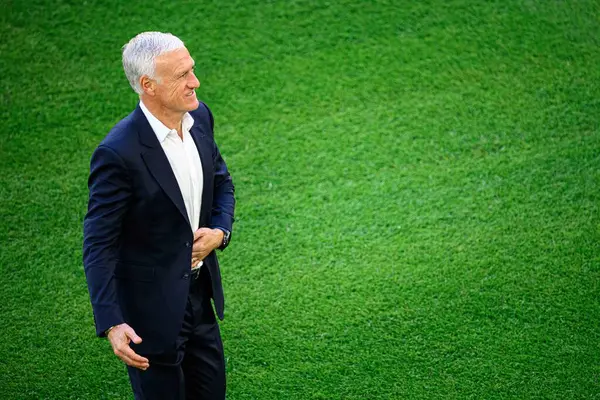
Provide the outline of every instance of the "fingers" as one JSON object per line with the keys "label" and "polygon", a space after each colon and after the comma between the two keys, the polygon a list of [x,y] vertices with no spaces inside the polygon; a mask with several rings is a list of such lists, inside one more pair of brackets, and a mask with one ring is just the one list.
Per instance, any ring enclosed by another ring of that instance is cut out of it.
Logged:
{"label": "fingers", "polygon": [[192,249],[192,259],[191,264],[192,268],[194,267],[201,261],[215,248],[214,243],[214,234],[212,229],[208,228],[198,228],[194,233],[194,243]]}
{"label": "fingers", "polygon": [[194,242],[192,249],[192,254],[200,252],[205,248],[205,245],[202,239],[198,239],[198,240]]}
{"label": "fingers", "polygon": [[206,256],[206,254],[202,253],[195,253],[191,261],[191,267],[193,268],[197,266],[197,264],[201,262]]}
{"label": "fingers", "polygon": [[128,365],[144,370],[146,370],[149,366],[149,360],[146,358],[139,355],[132,350],[126,343],[125,345],[119,348],[114,351],[117,356],[124,362]]}
{"label": "fingers", "polygon": [[202,260],[208,255],[209,251],[207,249],[203,249],[201,250],[200,250],[192,252],[192,259],[197,259],[195,260],[200,261]]}
{"label": "fingers", "polygon": [[[201,234],[193,243],[192,252],[204,251],[207,250],[209,252],[218,246],[222,240],[222,233],[216,233],[209,229],[207,229],[207,232]],[[205,227],[201,229],[206,229]]]}
{"label": "fingers", "polygon": [[133,343],[138,344],[142,342],[142,338],[138,336],[130,326],[126,324],[121,324],[112,329],[109,335],[109,339],[113,348],[113,353],[125,363],[130,366],[144,370],[149,367],[149,360],[146,358],[141,356],[134,352],[129,345],[130,341],[133,341]]}
{"label": "fingers", "polygon": [[205,235],[211,231],[211,229],[207,228],[198,228],[194,233],[194,241],[198,240],[201,237]]}
{"label": "fingers", "polygon": [[212,244],[209,240],[208,237],[203,237],[194,243],[194,244],[192,248],[192,256],[196,256],[199,258],[203,258],[213,249]]}
{"label": "fingers", "polygon": [[195,265],[205,259],[208,254],[207,250],[202,252],[198,252],[193,254],[192,259],[192,264]]}
{"label": "fingers", "polygon": [[127,327],[129,328],[125,330],[125,335],[132,341],[136,344],[140,344],[142,342],[142,338],[137,335],[134,330],[130,327]]}

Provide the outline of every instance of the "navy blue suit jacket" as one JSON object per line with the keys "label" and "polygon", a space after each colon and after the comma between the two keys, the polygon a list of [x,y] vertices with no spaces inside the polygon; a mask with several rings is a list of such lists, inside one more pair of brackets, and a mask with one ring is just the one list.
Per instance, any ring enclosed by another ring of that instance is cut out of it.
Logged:
{"label": "navy blue suit jacket", "polygon": [[[93,153],[90,170],[88,211],[84,221],[83,261],[93,310],[97,334],[103,337],[105,330],[126,321],[144,341],[135,347],[138,352],[145,354],[162,352],[174,343],[181,326],[188,296],[193,236],[182,196],[167,158],[152,128],[139,106],[114,127]],[[204,180],[199,226],[232,230],[235,203],[234,188],[229,172],[213,138],[213,116],[205,104],[201,103],[198,108],[190,113],[194,120],[190,133],[199,152]],[[214,250],[203,261],[210,274],[212,294],[217,315],[223,320],[224,299],[218,260]]]}

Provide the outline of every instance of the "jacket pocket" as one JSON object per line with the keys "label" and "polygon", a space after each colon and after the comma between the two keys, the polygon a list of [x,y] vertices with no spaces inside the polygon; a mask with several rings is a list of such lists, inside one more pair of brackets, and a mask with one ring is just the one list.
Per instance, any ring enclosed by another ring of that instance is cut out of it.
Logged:
{"label": "jacket pocket", "polygon": [[129,264],[117,263],[114,274],[116,278],[121,279],[125,279],[129,280],[151,282],[155,280],[156,272],[154,267],[143,266],[133,265]]}

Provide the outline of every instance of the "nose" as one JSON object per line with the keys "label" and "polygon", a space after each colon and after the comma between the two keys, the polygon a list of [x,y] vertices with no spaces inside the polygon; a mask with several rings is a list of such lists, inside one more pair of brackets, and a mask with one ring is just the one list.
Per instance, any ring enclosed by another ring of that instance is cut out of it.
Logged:
{"label": "nose", "polygon": [[200,86],[200,82],[196,76],[193,72],[191,72],[190,77],[191,78],[188,83],[188,86],[193,89],[195,89],[199,87]]}

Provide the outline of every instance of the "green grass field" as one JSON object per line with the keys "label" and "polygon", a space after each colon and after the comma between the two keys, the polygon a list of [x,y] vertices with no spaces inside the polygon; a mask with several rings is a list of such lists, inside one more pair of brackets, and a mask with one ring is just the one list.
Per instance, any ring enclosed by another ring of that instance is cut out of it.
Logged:
{"label": "green grass field", "polygon": [[0,399],[131,399],[126,372],[105,341],[96,339],[81,259],[82,224],[87,202],[87,177],[91,152],[113,125],[132,110],[137,101],[121,70],[120,47],[141,30],[162,30],[181,36],[196,60],[201,86],[198,96],[210,106],[216,118],[216,138],[235,180],[238,205],[232,245],[221,257],[226,297],[226,317],[222,325],[227,362],[229,399],[600,399],[600,1],[459,1],[167,1],[6,1],[0,17],[0,221]]}

